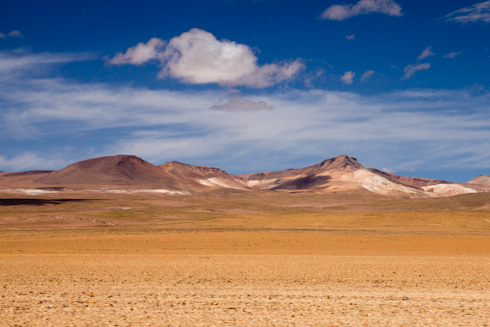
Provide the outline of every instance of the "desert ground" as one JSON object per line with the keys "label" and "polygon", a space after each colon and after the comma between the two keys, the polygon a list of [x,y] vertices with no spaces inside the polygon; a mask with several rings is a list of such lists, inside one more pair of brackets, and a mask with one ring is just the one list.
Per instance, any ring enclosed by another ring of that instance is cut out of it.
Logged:
{"label": "desert ground", "polygon": [[151,193],[67,191],[33,195],[9,192],[0,192],[0,326],[490,326],[490,193],[469,194],[443,198],[405,199],[382,196],[363,190],[325,194],[288,193],[277,191],[244,192],[231,190],[221,190],[190,195],[178,195]]}

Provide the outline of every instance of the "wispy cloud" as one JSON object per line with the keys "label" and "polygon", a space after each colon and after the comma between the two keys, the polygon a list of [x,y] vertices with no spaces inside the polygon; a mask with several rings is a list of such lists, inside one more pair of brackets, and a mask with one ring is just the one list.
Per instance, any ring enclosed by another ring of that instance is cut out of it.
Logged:
{"label": "wispy cloud", "polygon": [[417,58],[419,60],[421,60],[431,56],[433,56],[436,54],[432,52],[432,48],[431,46],[427,46]]}
{"label": "wispy cloud", "polygon": [[230,112],[235,111],[250,111],[267,110],[271,110],[274,108],[263,101],[251,101],[246,99],[242,99],[240,96],[236,96],[223,103],[216,104],[210,107],[211,110],[226,111]]}
{"label": "wispy cloud", "polygon": [[353,79],[355,75],[355,72],[351,71],[346,71],[341,77],[341,81],[345,84],[349,84],[349,85],[353,83]]}
{"label": "wispy cloud", "polygon": [[404,72],[403,79],[408,79],[412,77],[415,72],[420,71],[427,70],[431,68],[431,64],[429,63],[420,63],[422,64],[410,65],[409,65],[404,68]]}
{"label": "wispy cloud", "polygon": [[314,88],[313,84],[315,83],[313,82],[319,79],[326,74],[326,70],[322,68],[319,69],[318,69],[314,72],[306,73],[304,77],[304,83],[306,87],[310,88]]}
{"label": "wispy cloud", "polygon": [[488,1],[480,2],[468,7],[463,8],[453,12],[445,16],[447,21],[453,21],[461,23],[465,23],[476,22],[480,21],[483,22],[490,23],[490,0]]}
{"label": "wispy cloud", "polygon": [[45,167],[59,167],[68,163],[67,159],[59,157],[61,156],[54,155],[49,158],[46,157],[46,154],[42,154],[33,152],[24,152],[8,157],[0,154],[0,167],[6,171],[20,171],[32,169],[39,169]]}
{"label": "wispy cloud", "polygon": [[[417,90],[394,92],[370,96],[353,93],[318,89],[277,91],[263,90],[251,90],[239,97],[223,98],[222,91],[176,91],[119,86],[106,83],[80,83],[73,81],[46,77],[42,78],[31,76],[14,77],[10,80],[0,79],[0,170],[9,170],[58,168],[62,165],[90,157],[123,153],[138,155],[156,164],[174,160],[218,166],[231,172],[248,172],[304,166],[343,153],[357,156],[364,165],[375,167],[389,167],[400,171],[412,167],[438,169],[450,167],[460,169],[485,168],[490,159],[490,92],[483,90]],[[16,67],[31,67],[43,62],[61,62],[57,54],[17,54],[18,64],[13,53],[1,53]],[[409,74],[425,67],[416,65],[404,71]]]}
{"label": "wispy cloud", "polygon": [[[0,169],[6,167],[39,168],[59,167],[56,157],[74,161],[93,156],[123,153],[136,154],[156,164],[171,160],[180,160],[214,165],[236,172],[257,171],[305,165],[346,152],[359,157],[363,163],[376,167],[388,166],[398,170],[411,166],[436,167],[483,167],[490,159],[490,125],[490,93],[473,94],[469,91],[446,91],[422,90],[398,92],[373,96],[362,96],[354,93],[319,90],[278,92],[262,92],[256,96],[249,94],[246,99],[231,99],[222,103],[218,110],[210,110],[221,97],[216,91],[174,91],[114,86],[107,84],[84,84],[54,79],[38,80],[24,80],[13,88],[7,83],[0,83],[0,128],[3,140],[17,141],[11,137],[19,126],[33,133],[30,137],[48,144],[55,139],[60,148],[75,141],[68,136],[85,133],[84,140],[95,134],[93,149],[77,148],[77,155],[70,152],[52,155],[35,150],[39,143],[19,155],[14,152],[4,153],[0,161]],[[257,110],[270,107],[275,110]]]}
{"label": "wispy cloud", "polygon": [[349,40],[353,40],[357,37],[356,36],[355,34],[349,34],[351,35],[346,35],[346,39]]}
{"label": "wispy cloud", "polygon": [[362,76],[361,77],[361,81],[362,83],[367,81],[369,78],[371,76],[376,72],[372,70],[367,70],[369,71],[364,72]]}
{"label": "wispy cloud", "polygon": [[447,53],[445,56],[444,54],[444,58],[450,58],[452,59],[461,54],[461,51],[456,51],[458,52],[453,52]]}
{"label": "wispy cloud", "polygon": [[41,53],[35,54],[20,50],[16,50],[12,51],[8,51],[0,52],[0,80],[10,78],[12,74],[19,74],[26,73],[32,75],[33,72],[47,65],[61,64],[70,62],[92,60],[97,57],[91,54],[49,53]]}
{"label": "wispy cloud", "polygon": [[4,39],[8,37],[23,37],[24,35],[18,30],[13,30],[6,34],[0,32],[0,38]]}
{"label": "wispy cloud", "polygon": [[401,9],[399,4],[392,0],[361,0],[355,4],[343,5],[333,5],[326,9],[323,13],[321,17],[324,19],[335,20],[343,20],[352,17],[364,14],[375,13],[381,13],[386,14],[392,16],[402,16]]}
{"label": "wispy cloud", "polygon": [[140,43],[123,53],[118,53],[107,62],[112,65],[129,64],[139,65],[153,60],[158,61],[162,68],[157,77],[161,78],[172,77],[189,84],[203,84],[214,83],[224,86],[236,86],[241,85],[256,88],[267,87],[293,79],[305,66],[300,59],[278,63],[257,65],[257,58],[251,48],[246,45],[227,40],[219,40],[212,34],[200,29],[195,28],[171,39],[168,43],[158,38],[153,38],[146,43]]}
{"label": "wispy cloud", "polygon": [[165,41],[158,38],[152,38],[146,43],[141,42],[135,46],[130,48],[124,53],[121,52],[116,54],[113,58],[108,61],[109,64],[114,65],[129,64],[140,65],[147,62],[151,60],[158,59],[159,55],[166,43]]}

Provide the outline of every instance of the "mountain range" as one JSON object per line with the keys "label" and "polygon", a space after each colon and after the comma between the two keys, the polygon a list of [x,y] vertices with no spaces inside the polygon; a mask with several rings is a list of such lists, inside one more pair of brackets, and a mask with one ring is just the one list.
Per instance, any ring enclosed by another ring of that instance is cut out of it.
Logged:
{"label": "mountain range", "polygon": [[234,175],[217,168],[192,165],[174,161],[157,166],[132,155],[116,155],[85,160],[70,165],[58,171],[37,170],[21,172],[0,173],[0,190],[16,190],[25,189],[48,190],[143,190],[185,194],[218,189],[233,189],[247,191],[268,190],[282,192],[327,193],[359,189],[364,189],[379,194],[404,197],[433,197],[482,192],[490,192],[490,176],[482,175],[466,183],[457,183],[441,180],[401,176],[362,166],[356,158],[344,155],[329,159],[308,167],[278,171],[254,173],[241,175]]}

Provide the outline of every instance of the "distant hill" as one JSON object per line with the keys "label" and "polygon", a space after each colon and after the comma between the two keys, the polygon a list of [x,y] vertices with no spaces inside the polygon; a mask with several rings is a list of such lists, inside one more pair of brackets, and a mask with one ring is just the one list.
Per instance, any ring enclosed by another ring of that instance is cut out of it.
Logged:
{"label": "distant hill", "polygon": [[307,167],[294,169],[238,175],[234,175],[217,168],[192,165],[174,161],[158,166],[152,164],[132,155],[116,155],[85,160],[70,165],[58,171],[36,171],[5,173],[0,174],[0,189],[19,188],[39,188],[44,189],[57,188],[94,188],[155,189],[186,192],[199,192],[217,189],[234,189],[246,191],[255,191],[268,190],[281,192],[326,193],[363,189],[383,195],[409,197],[430,197],[490,191],[490,177],[485,175],[478,177],[467,183],[455,183],[447,181],[423,178],[401,176],[362,166],[356,158],[345,155],[338,156]]}
{"label": "distant hill", "polygon": [[485,185],[490,186],[490,176],[486,175],[480,175],[475,178],[467,182],[471,184]]}
{"label": "distant hill", "polygon": [[29,188],[30,187],[35,187],[35,180],[48,175],[54,171],[47,170],[34,170],[32,171],[1,173],[0,176],[0,188],[8,188],[25,187]]}
{"label": "distant hill", "polygon": [[[341,191],[350,189],[363,188],[376,193],[388,195],[401,195],[406,194],[414,196],[421,196],[428,192],[422,188],[432,185],[445,184],[452,184],[446,181],[429,179],[408,177],[401,176],[380,171],[376,169],[363,167],[356,158],[342,155],[308,167],[297,169],[291,169],[282,171],[241,175],[247,182],[249,186],[261,189],[287,190],[299,192],[324,192]],[[431,195],[435,195],[433,191]]]}
{"label": "distant hill", "polygon": [[135,156],[129,155],[117,155],[90,159],[72,164],[58,171],[53,172],[36,180],[36,183],[47,185],[108,185],[131,186],[159,186],[168,188],[173,190],[178,189],[173,181],[169,180],[164,172],[158,167]]}
{"label": "distant hill", "polygon": [[338,157],[326,160],[317,164],[303,168],[283,170],[282,171],[266,172],[241,175],[239,176],[246,181],[249,187],[257,189],[265,189],[307,191],[316,191],[337,188],[352,188],[353,182],[350,177],[344,180],[341,177],[362,168],[355,158],[343,155]]}
{"label": "distant hill", "polygon": [[186,186],[195,189],[224,188],[248,189],[247,185],[239,178],[220,169],[211,167],[191,165],[175,161],[173,161],[159,166],[165,173],[167,177],[177,182],[185,188]]}

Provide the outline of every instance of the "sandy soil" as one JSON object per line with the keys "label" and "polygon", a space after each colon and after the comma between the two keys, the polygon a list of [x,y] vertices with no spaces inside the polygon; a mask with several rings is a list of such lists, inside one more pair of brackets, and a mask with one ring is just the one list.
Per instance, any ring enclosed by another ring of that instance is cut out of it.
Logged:
{"label": "sandy soil", "polygon": [[0,261],[0,310],[5,326],[309,326],[488,326],[490,310],[488,237],[455,237],[460,247],[446,248],[451,237],[427,235],[380,235],[243,232],[131,234],[57,233],[15,233],[2,235]]}
{"label": "sandy soil", "polygon": [[[454,199],[450,202],[387,202],[383,204],[384,211],[378,211],[379,203],[364,204],[362,208],[357,203],[331,198],[310,199],[299,207],[297,201],[262,198],[225,197],[221,194],[215,197],[129,197],[122,195],[86,200],[93,195],[70,198],[4,198],[0,210],[0,326],[490,326],[490,225],[487,211],[481,211],[489,199],[476,196]],[[325,211],[326,203],[337,206],[334,211]],[[456,209],[452,211],[440,211],[441,206]]]}

